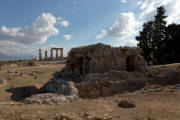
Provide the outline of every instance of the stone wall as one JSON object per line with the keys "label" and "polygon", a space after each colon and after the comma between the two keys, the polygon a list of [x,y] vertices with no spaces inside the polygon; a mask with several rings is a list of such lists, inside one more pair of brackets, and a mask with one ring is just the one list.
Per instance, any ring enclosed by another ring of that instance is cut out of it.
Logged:
{"label": "stone wall", "polygon": [[101,96],[112,95],[124,91],[129,91],[142,88],[144,86],[144,82],[138,81],[140,79],[145,77],[146,65],[144,58],[140,55],[141,49],[136,48],[120,47],[115,48],[108,45],[101,44],[97,44],[75,48],[71,49],[67,58],[66,64],[64,68],[59,72],[55,73],[54,77],[51,81],[46,84],[41,88],[42,92],[64,94],[63,86],[65,85],[67,81],[71,81],[75,82],[75,86],[78,90],[79,96],[82,97],[88,97]]}
{"label": "stone wall", "polygon": [[75,82],[79,82],[83,81],[85,76],[90,73],[104,73],[110,70],[125,71],[130,71],[128,72],[134,71],[145,72],[146,70],[146,63],[143,57],[141,56],[140,55],[141,49],[137,48],[119,47],[112,47],[109,45],[105,45],[100,43],[98,44],[97,44],[75,48],[71,49],[71,50],[68,56],[65,68],[59,73],[55,74],[59,77],[67,78],[71,77]]}

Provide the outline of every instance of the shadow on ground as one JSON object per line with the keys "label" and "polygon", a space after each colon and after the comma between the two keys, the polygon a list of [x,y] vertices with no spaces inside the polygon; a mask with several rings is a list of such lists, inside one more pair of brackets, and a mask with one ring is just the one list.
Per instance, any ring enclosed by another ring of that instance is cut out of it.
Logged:
{"label": "shadow on ground", "polygon": [[11,98],[11,100],[17,101],[21,101],[28,97],[30,97],[32,95],[39,93],[39,90],[34,86],[26,86],[24,87],[19,87],[7,89],[6,91],[12,93]]}

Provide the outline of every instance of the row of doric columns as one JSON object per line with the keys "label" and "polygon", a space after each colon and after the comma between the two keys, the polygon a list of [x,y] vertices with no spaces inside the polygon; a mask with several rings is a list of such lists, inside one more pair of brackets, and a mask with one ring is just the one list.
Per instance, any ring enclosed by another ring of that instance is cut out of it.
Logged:
{"label": "row of doric columns", "polygon": [[[53,51],[56,51],[56,60],[61,60],[59,59],[63,58],[63,48],[51,48],[50,51],[50,60],[54,60],[53,53]],[[42,61],[42,51],[43,50],[39,49],[39,61]],[[49,60],[48,55],[48,53],[46,49],[45,51],[45,60]],[[60,50],[60,58],[58,54],[58,53]]]}

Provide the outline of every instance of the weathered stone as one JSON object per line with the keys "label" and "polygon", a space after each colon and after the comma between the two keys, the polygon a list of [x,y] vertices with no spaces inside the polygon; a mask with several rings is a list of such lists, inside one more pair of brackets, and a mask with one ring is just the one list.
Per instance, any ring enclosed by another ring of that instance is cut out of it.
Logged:
{"label": "weathered stone", "polygon": [[23,101],[24,104],[47,104],[58,103],[71,102],[78,99],[78,96],[72,95],[67,96],[62,94],[46,93],[42,94],[40,94],[32,95],[32,96],[27,98],[24,100]]}
{"label": "weathered stone", "polygon": [[130,92],[138,90],[142,88],[146,85],[147,80],[142,78],[142,79],[127,80],[119,81],[97,81],[83,82],[76,85],[76,86],[78,90],[79,97],[83,98],[92,97],[107,96],[111,96],[115,94],[121,93],[125,91]]}
{"label": "weathered stone", "polygon": [[102,74],[98,73],[90,73],[86,75],[85,76],[84,81],[88,81],[86,82],[91,81],[115,81],[130,80],[139,78],[143,78],[146,76],[143,74],[138,72],[134,72],[122,71],[111,70]]}
{"label": "weathered stone", "polygon": [[62,79],[53,79],[53,80],[44,85],[40,90],[41,92],[46,93],[46,92],[50,93],[65,94],[63,95],[73,96],[71,95],[75,96],[78,96],[78,91],[74,84],[75,83],[71,81],[67,81]]}
{"label": "weathered stone", "polygon": [[134,48],[120,47],[114,48],[108,45],[104,45],[99,43],[99,44],[92,45],[76,48],[71,49],[71,50],[67,58],[66,66],[61,72],[56,74],[57,76],[58,77],[65,78],[69,79],[69,77],[75,82],[79,82],[84,81],[84,77],[86,74],[95,73],[102,73],[100,74],[107,72],[111,70],[124,71],[134,71],[145,72],[146,70],[146,63],[143,57],[139,55],[140,51],[138,48]]}
{"label": "weathered stone", "polygon": [[135,103],[135,101],[133,99],[123,98],[117,101],[119,102],[118,106],[120,107],[127,108],[132,108],[136,106]]}
{"label": "weathered stone", "polygon": [[5,84],[5,80],[0,80],[0,86],[1,86]]}
{"label": "weathered stone", "polygon": [[153,77],[149,79],[149,84],[153,84],[164,85],[169,85],[180,84],[180,70],[172,70],[170,71],[169,71],[165,73],[162,75],[158,75]]}
{"label": "weathered stone", "polygon": [[74,82],[54,79],[53,82],[51,82],[47,83],[44,87],[40,89],[41,94],[32,95],[32,96],[27,98],[24,100],[22,101],[26,104],[31,104],[35,103],[40,104],[45,104],[58,103],[71,102],[78,99],[78,91],[76,87],[74,86]]}
{"label": "weathered stone", "polygon": [[79,93],[79,97],[89,97],[108,96],[125,91],[132,91],[144,87],[146,80],[139,79],[145,77],[143,73],[146,71],[146,63],[143,57],[138,54],[141,52],[139,48],[118,47],[114,48],[108,45],[100,44],[91,45],[77,48],[72,48],[67,58],[66,65],[61,71],[54,74],[54,78],[49,82],[43,86],[42,91],[47,92],[61,94],[65,94],[66,96],[67,87],[73,91],[73,94],[76,94],[75,87],[69,87],[72,85],[67,85],[67,81],[71,81],[75,82]]}

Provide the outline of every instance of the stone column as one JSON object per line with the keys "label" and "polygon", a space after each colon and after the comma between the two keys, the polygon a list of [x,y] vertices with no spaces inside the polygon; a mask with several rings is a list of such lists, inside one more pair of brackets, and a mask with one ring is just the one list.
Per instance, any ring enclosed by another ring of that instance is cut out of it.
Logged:
{"label": "stone column", "polygon": [[48,59],[47,54],[47,50],[45,50],[45,60],[47,60]]}
{"label": "stone column", "polygon": [[56,60],[58,60],[58,49],[56,49]]}
{"label": "stone column", "polygon": [[53,60],[53,49],[51,49],[50,52],[51,56],[51,60]]}
{"label": "stone column", "polygon": [[63,58],[63,48],[60,49],[61,54],[61,58]]}
{"label": "stone column", "polygon": [[41,49],[39,49],[39,61],[41,61],[42,60]]}

